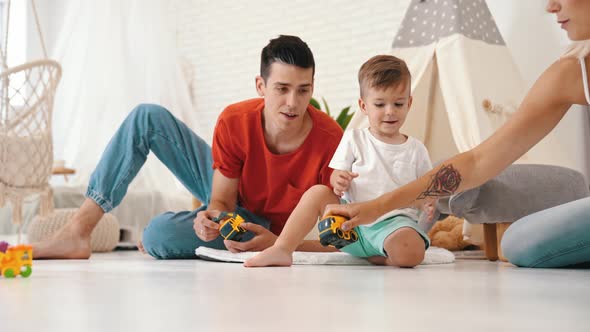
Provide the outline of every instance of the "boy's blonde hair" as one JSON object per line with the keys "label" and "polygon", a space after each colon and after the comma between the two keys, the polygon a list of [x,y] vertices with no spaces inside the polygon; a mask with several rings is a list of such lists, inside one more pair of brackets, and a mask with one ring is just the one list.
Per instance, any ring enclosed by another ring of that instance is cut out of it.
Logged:
{"label": "boy's blonde hair", "polygon": [[362,65],[359,71],[358,76],[361,97],[363,96],[367,88],[387,89],[388,88],[403,83],[411,84],[411,75],[405,62],[397,57],[390,55],[378,55],[371,58]]}

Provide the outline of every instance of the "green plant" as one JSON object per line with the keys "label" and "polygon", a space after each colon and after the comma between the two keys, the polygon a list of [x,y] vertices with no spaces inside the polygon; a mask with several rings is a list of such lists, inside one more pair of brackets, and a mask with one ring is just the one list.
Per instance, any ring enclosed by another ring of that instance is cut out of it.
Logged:
{"label": "green plant", "polygon": [[[351,106],[347,106],[341,110],[339,114],[335,117],[336,122],[340,125],[343,130],[345,130],[351,119],[354,114],[354,111],[350,112]],[[332,117],[329,107],[325,99],[322,96],[322,101],[325,108],[322,108],[319,102],[315,98],[311,98],[310,104],[319,110],[325,111],[328,115]]]}

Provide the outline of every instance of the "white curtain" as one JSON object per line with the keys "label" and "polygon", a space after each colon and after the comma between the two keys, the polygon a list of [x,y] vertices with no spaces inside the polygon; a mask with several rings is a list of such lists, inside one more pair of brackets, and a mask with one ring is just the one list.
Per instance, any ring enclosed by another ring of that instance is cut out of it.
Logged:
{"label": "white curtain", "polygon": [[[56,96],[53,129],[56,159],[64,159],[67,165],[76,169],[78,174],[69,182],[74,185],[87,185],[90,176],[111,137],[128,114],[138,103],[155,103],[163,105],[197,132],[202,128],[195,128],[196,120],[187,82],[183,76],[176,48],[175,35],[170,23],[170,17],[167,13],[165,1],[153,0],[104,0],[100,1],[67,1],[66,14],[53,56],[63,67],[63,77]],[[173,176],[151,153],[148,161],[131,186],[132,190],[156,190],[164,192],[176,192],[183,189]]]}

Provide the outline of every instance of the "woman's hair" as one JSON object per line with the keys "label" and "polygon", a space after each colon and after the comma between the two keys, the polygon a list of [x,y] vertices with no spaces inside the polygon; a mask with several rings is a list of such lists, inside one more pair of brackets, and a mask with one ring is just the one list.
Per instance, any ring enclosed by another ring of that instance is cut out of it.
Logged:
{"label": "woman's hair", "polygon": [[589,54],[590,54],[590,40],[574,41],[568,46],[566,52],[562,55],[562,59],[563,57],[567,57],[584,58]]}

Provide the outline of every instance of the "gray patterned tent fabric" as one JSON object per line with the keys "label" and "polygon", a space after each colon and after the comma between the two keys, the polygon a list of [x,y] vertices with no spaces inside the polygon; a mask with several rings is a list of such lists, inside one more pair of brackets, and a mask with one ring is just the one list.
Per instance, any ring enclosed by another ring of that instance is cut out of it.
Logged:
{"label": "gray patterned tent fabric", "polygon": [[427,45],[456,33],[461,34],[468,38],[485,42],[491,44],[506,45],[484,0],[413,0],[410,5],[398,32],[393,42],[392,48],[407,47],[413,47]]}

